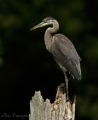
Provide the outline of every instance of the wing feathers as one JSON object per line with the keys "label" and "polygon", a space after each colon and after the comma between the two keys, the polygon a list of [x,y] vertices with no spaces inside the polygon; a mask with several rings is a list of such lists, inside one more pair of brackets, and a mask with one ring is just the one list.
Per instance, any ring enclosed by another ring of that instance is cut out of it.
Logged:
{"label": "wing feathers", "polygon": [[62,67],[63,67],[71,73],[76,79],[80,80],[81,78],[81,73],[80,62],[80,58],[78,54],[75,49],[75,48],[69,39],[63,35],[59,34],[57,34],[53,37],[53,41],[51,47],[51,51],[54,56]]}

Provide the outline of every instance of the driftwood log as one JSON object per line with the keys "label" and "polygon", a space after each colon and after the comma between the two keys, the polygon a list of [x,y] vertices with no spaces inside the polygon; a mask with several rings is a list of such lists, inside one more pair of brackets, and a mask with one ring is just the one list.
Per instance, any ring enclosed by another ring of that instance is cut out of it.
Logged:
{"label": "driftwood log", "polygon": [[41,97],[41,93],[40,91],[36,92],[35,93],[34,97],[32,97],[32,100],[30,102],[30,109],[29,120],[75,120],[75,103],[76,99],[75,97],[73,103],[69,102],[71,101],[66,101],[66,94],[64,92],[63,85],[62,83],[59,87],[58,85],[58,88],[55,101],[53,101],[55,102],[51,104],[49,98],[48,100],[47,98],[45,102],[42,96]]}

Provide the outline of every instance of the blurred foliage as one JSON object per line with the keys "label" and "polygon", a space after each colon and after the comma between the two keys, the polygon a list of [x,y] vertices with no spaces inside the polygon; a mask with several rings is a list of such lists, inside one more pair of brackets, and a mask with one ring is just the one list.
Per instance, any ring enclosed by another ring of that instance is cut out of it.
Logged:
{"label": "blurred foliage", "polygon": [[69,86],[70,96],[76,94],[77,96],[76,119],[87,120],[98,120],[98,68],[97,70],[98,64],[98,5],[98,1],[78,0],[29,0],[0,0],[0,89],[1,87],[0,94],[2,98],[0,105],[1,107],[1,112],[5,112],[9,111],[9,113],[15,111],[19,111],[19,106],[21,111],[23,112],[24,105],[26,107],[25,112],[29,114],[29,107],[28,102],[33,94],[35,90],[41,90],[44,97],[45,98],[49,97],[53,100],[55,93],[54,94],[56,87],[61,83],[59,82],[64,82],[63,72],[58,67],[53,59],[53,56],[46,51],[43,39],[44,39],[44,32],[47,27],[43,28],[30,32],[29,29],[35,25],[39,23],[46,17],[51,16],[59,21],[60,27],[59,33],[65,34],[74,44],[82,60],[81,64],[82,72],[82,80],[78,82],[74,80],[69,81]]}

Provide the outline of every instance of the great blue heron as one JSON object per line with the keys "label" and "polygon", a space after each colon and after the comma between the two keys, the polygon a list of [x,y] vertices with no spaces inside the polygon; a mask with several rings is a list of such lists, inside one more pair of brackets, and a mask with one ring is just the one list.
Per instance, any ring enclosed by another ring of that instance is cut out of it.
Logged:
{"label": "great blue heron", "polygon": [[46,17],[48,18],[45,18],[42,22],[31,29],[32,30],[37,29],[35,28],[43,27],[47,25],[51,25],[54,27],[50,27],[46,30],[44,38],[45,43],[46,47],[47,50],[51,53],[52,53],[57,63],[60,67],[64,73],[66,84],[66,99],[69,100],[68,89],[68,79],[66,73],[67,71],[74,77],[78,80],[82,79],[81,78],[81,74],[80,61],[81,60],[74,46],[70,40],[65,36],[62,34],[55,34],[54,36],[54,32],[55,33],[58,31],[59,27],[59,23],[55,19],[51,17]]}

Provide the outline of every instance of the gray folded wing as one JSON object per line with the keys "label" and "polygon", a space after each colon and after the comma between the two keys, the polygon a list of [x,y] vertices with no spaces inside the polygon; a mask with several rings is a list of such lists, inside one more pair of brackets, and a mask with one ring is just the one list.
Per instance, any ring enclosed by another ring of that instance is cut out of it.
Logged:
{"label": "gray folded wing", "polygon": [[51,51],[55,58],[57,62],[58,63],[68,71],[78,80],[82,79],[81,78],[81,74],[80,61],[81,60],[75,49],[75,48],[72,43],[68,38],[61,34],[57,34],[55,35],[54,35],[51,46]]}

